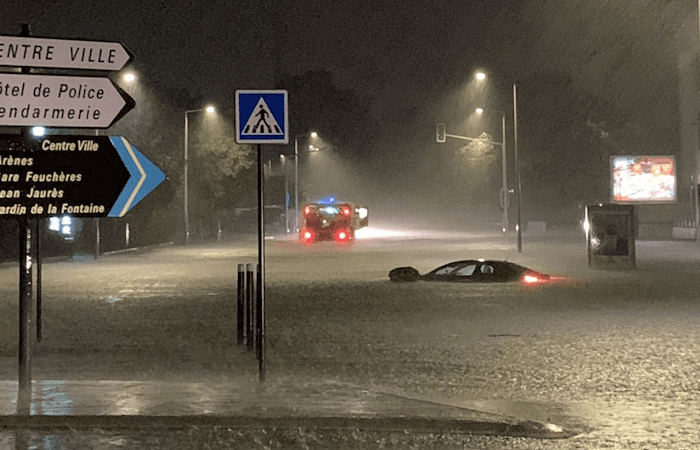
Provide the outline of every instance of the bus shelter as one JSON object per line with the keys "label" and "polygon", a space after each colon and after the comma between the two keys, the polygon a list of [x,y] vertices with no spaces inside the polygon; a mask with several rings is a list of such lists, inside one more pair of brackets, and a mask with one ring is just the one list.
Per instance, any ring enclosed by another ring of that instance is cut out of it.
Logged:
{"label": "bus shelter", "polygon": [[585,223],[587,244],[588,264],[590,268],[629,269],[636,268],[635,244],[636,228],[634,205],[604,204],[587,205],[585,212]]}

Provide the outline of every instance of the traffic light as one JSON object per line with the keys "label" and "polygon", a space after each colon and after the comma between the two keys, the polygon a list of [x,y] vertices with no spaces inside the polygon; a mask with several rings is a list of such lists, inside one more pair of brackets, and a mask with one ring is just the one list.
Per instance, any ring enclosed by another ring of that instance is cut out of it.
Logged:
{"label": "traffic light", "polygon": [[444,123],[438,123],[436,126],[436,141],[439,143],[444,143],[446,140],[446,128]]}

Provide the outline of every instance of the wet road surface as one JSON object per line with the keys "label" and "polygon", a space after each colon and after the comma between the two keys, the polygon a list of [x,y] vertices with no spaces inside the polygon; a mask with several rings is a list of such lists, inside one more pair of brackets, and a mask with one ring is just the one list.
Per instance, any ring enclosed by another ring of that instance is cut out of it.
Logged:
{"label": "wet road surface", "polygon": [[[430,239],[360,242],[350,251],[307,249],[284,243],[268,243],[268,272],[270,312],[270,372],[282,374],[299,400],[306,380],[316,380],[326,392],[331,381],[374,399],[405,399],[428,410],[427,404],[462,408],[472,414],[499,415],[515,422],[535,421],[584,431],[566,442],[509,442],[512,448],[646,448],[695,448],[699,441],[698,391],[698,283],[693,279],[700,265],[695,242],[638,242],[638,269],[634,272],[608,273],[587,269],[584,246],[575,234],[527,241],[524,254],[515,261],[539,270],[580,278],[582,282],[530,292],[510,287],[466,291],[460,287],[394,286],[385,279],[390,268],[411,264],[423,271],[468,253],[501,258],[512,252],[512,244],[489,236],[436,242]],[[165,393],[158,400],[141,408],[142,414],[207,410],[207,402],[184,394],[204,390],[240,379],[255,380],[255,364],[236,362],[247,357],[231,349],[231,336],[204,330],[215,323],[215,309],[235,287],[235,264],[255,261],[254,246],[241,245],[186,249],[178,248],[104,258],[95,263],[61,263],[47,266],[45,284],[55,305],[46,310],[66,322],[83,309],[99,312],[100,320],[86,313],[79,333],[68,331],[77,324],[47,320],[47,340],[39,346],[35,372],[42,380],[72,380],[97,389],[104,382],[133,384],[135,393],[151,383]],[[4,285],[2,369],[4,392],[10,392],[16,369],[14,269],[0,270]],[[157,328],[139,327],[139,316],[161,312]],[[129,404],[123,397],[103,395],[114,403],[104,411],[118,411],[116,404]],[[57,357],[83,363],[79,370],[62,367]],[[167,403],[172,391],[183,392],[183,402]],[[191,357],[192,362],[173,365],[171,358]],[[4,399],[6,414],[11,414],[11,400]],[[316,398],[315,409],[331,404]],[[197,309],[187,309],[192,300],[197,302]],[[88,340],[93,351],[83,351]],[[220,362],[205,363],[206,356]],[[168,311],[168,304],[182,315]],[[344,411],[349,404],[338,400]],[[376,304],[366,299],[381,298]]]}

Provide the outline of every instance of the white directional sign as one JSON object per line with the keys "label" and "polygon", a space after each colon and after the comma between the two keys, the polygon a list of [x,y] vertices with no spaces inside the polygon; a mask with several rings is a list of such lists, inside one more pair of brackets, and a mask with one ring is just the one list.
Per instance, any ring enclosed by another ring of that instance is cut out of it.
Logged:
{"label": "white directional sign", "polygon": [[100,70],[116,71],[120,70],[132,60],[133,56],[122,44],[109,42],[73,40],[53,39],[28,37],[0,36],[0,66],[31,67]]}
{"label": "white directional sign", "polygon": [[134,100],[107,78],[0,73],[0,126],[42,126],[64,128],[108,128],[119,118],[135,106]]}
{"label": "white directional sign", "polygon": [[261,143],[284,144],[289,143],[288,128],[287,90],[258,91],[236,90],[236,142],[241,143]]}

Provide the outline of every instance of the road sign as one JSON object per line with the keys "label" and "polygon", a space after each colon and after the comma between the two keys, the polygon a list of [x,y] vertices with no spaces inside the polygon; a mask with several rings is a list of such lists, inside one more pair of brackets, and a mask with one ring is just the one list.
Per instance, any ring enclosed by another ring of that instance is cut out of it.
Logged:
{"label": "road sign", "polygon": [[0,36],[0,66],[31,67],[77,69],[116,71],[120,70],[133,59],[133,55],[120,43],[93,41],[54,39],[27,37]]}
{"label": "road sign", "polygon": [[258,91],[248,90],[236,90],[236,142],[241,143],[252,143],[261,144],[265,143],[278,144],[285,144],[289,143],[288,128],[287,90]]}
{"label": "road sign", "polygon": [[17,135],[0,135],[0,218],[23,217],[43,217],[66,214],[78,217],[121,217],[160,184],[165,178],[164,173],[151,162],[122,136],[66,136],[50,135],[42,137],[24,137]]}
{"label": "road sign", "polygon": [[0,126],[42,126],[64,128],[108,128],[135,105],[135,101],[108,78],[0,73]]}

